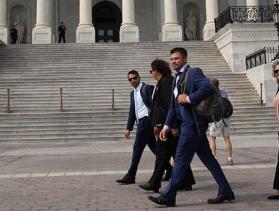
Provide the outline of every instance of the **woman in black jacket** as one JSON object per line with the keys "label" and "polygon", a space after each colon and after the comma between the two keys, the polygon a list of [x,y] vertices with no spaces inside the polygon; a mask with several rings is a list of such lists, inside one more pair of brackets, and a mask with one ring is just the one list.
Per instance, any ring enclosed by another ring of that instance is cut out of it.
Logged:
{"label": "woman in black jacket", "polygon": [[[163,141],[159,139],[159,134],[163,127],[171,100],[172,92],[172,83],[175,78],[171,75],[171,71],[167,62],[163,60],[157,59],[151,63],[151,68],[150,73],[157,83],[152,96],[152,111],[151,115],[152,121],[152,125],[154,128],[154,133],[157,141],[156,144],[156,158],[154,170],[152,176],[148,182],[138,186],[145,190],[151,190],[157,192],[161,186],[161,182],[163,175],[164,171],[168,168],[169,164],[170,158],[175,156],[176,146],[177,148],[178,135],[179,133],[177,124],[173,125],[172,132],[168,138],[168,139]],[[192,172],[191,168],[187,169],[187,173],[183,182],[181,189],[192,190],[192,186],[195,182]]]}

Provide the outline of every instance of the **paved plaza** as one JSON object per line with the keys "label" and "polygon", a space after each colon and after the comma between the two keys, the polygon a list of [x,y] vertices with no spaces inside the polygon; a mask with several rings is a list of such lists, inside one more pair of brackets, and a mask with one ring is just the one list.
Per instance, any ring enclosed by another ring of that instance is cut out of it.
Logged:
{"label": "paved plaza", "polygon": [[[130,163],[132,146],[133,142],[128,141],[94,142],[81,143],[77,140],[76,142],[63,142],[58,143],[50,142],[0,142],[0,211],[33,211],[44,210],[67,211],[116,210],[122,211],[139,210],[158,210],[162,208],[150,202],[147,198],[148,194],[156,196],[157,194],[139,189],[138,184],[143,183],[149,179],[154,165],[154,157],[149,151],[145,151],[143,157],[136,180],[136,184],[130,185],[120,185],[114,182],[125,173]],[[190,192],[184,191],[179,192],[177,198],[177,208],[167,208],[163,210],[207,210],[211,211],[218,210],[279,210],[279,201],[269,201],[265,198],[272,192],[272,186],[278,150],[278,142],[275,136],[259,136],[255,137],[232,137],[235,165],[231,166],[226,165],[226,159],[223,142],[219,137],[217,156],[220,163],[235,192],[237,198],[235,202],[209,206],[206,202],[208,198],[216,196],[217,187],[212,177],[196,156],[193,161],[192,166],[197,183]],[[164,181],[163,186],[167,185]]]}

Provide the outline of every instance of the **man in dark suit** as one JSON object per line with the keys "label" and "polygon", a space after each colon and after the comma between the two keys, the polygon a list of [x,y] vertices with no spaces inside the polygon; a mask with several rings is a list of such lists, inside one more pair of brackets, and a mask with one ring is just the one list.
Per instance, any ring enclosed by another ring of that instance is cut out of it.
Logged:
{"label": "man in dark suit", "polygon": [[[157,139],[156,146],[156,158],[154,170],[152,176],[147,183],[139,185],[139,187],[145,190],[151,190],[155,192],[158,192],[161,186],[161,181],[163,176],[164,170],[168,169],[169,165],[170,158],[175,156],[176,149],[178,140],[178,136],[179,132],[177,122],[172,123],[172,131],[169,136],[167,140],[163,141],[158,138],[159,134],[163,127],[166,117],[168,109],[170,104],[172,93],[172,83],[174,78],[171,74],[171,70],[168,63],[164,60],[156,59],[151,64],[151,68],[150,73],[154,78],[157,82],[152,98],[152,114],[151,116],[154,133]],[[189,165],[189,168],[182,183],[180,187],[181,190],[192,190],[192,185],[196,183],[191,169]]]}
{"label": "man in dark suit", "polygon": [[[162,140],[166,139],[173,121],[176,117],[181,122],[179,140],[171,179],[167,186],[160,196],[158,197],[149,196],[148,198],[153,202],[157,204],[169,206],[175,206],[176,202],[176,197],[177,191],[185,173],[185,169],[189,167],[195,153],[209,170],[218,184],[219,188],[217,197],[213,199],[208,199],[207,203],[221,203],[225,201],[231,201],[235,199],[234,194],[218,162],[214,157],[211,151],[207,138],[206,133],[208,126],[208,120],[204,117],[197,114],[193,108],[194,105],[196,105],[210,95],[213,91],[213,86],[210,82],[204,75],[201,69],[197,68],[191,68],[187,63],[187,51],[183,48],[174,48],[170,53],[172,68],[178,72],[173,84],[173,95],[171,104],[169,108],[164,127],[160,134]],[[191,69],[186,83],[184,79],[187,72]]]}
{"label": "man in dark suit", "polygon": [[130,83],[134,90],[130,93],[130,107],[128,120],[127,125],[125,132],[125,137],[128,141],[130,138],[130,133],[133,129],[134,123],[137,122],[137,128],[135,141],[133,147],[132,161],[129,169],[127,174],[121,179],[115,181],[122,184],[135,184],[135,178],[138,166],[143,152],[146,144],[155,155],[156,149],[156,142],[151,123],[149,115],[150,111],[152,94],[154,86],[146,84],[140,82],[140,77],[138,72],[134,70],[130,70],[127,76]]}
{"label": "man in dark suit", "polygon": [[59,39],[58,41],[60,44],[63,39],[63,43],[66,43],[65,35],[66,31],[66,28],[63,22],[61,22],[58,28],[58,31]]}

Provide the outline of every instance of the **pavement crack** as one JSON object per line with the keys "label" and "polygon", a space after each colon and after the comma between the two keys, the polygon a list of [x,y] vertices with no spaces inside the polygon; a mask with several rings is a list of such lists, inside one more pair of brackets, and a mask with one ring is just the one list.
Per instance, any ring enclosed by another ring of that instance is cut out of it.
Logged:
{"label": "pavement crack", "polygon": [[0,165],[0,168],[4,167],[19,160],[27,156],[25,155],[20,155],[22,156],[18,156],[15,158],[3,163],[4,164]]}

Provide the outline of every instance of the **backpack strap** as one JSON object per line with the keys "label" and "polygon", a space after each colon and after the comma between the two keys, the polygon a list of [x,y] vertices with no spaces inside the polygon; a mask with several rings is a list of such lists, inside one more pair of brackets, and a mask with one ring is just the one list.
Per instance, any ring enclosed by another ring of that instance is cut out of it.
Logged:
{"label": "backpack strap", "polygon": [[[198,124],[196,112],[193,105],[191,105],[191,109],[193,116],[196,127],[197,129],[198,135],[201,139],[201,132]],[[186,73],[185,77],[184,78],[184,84],[183,93],[186,93],[186,87],[188,79],[188,75],[192,68],[189,68],[187,72]]]}
{"label": "backpack strap", "polygon": [[184,81],[183,93],[186,93],[186,87],[188,79],[188,75],[192,68],[189,68],[186,73],[185,78],[184,76],[184,80],[183,83]]}

